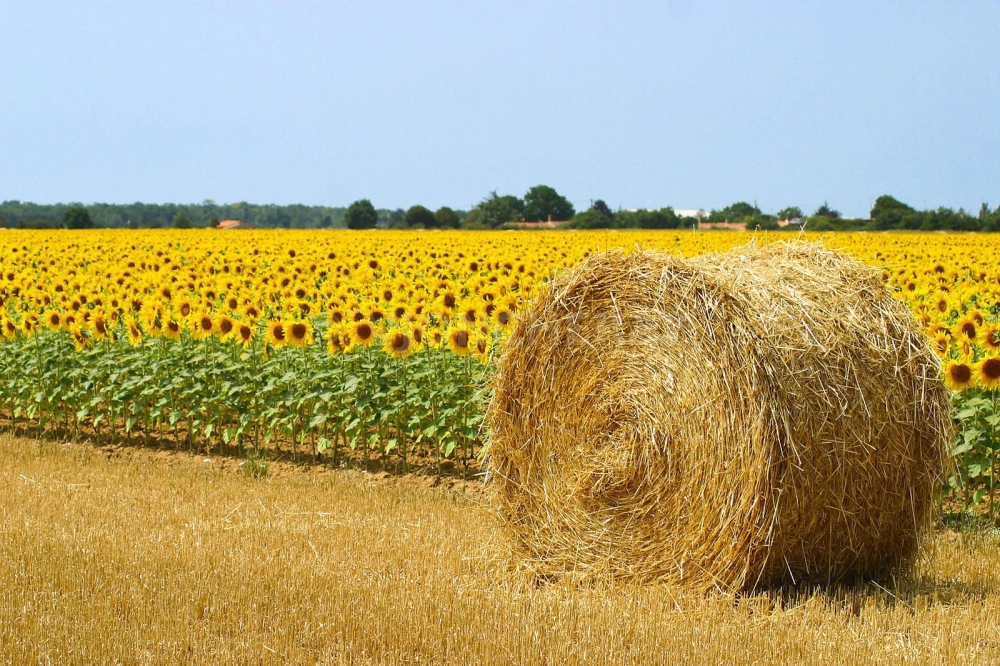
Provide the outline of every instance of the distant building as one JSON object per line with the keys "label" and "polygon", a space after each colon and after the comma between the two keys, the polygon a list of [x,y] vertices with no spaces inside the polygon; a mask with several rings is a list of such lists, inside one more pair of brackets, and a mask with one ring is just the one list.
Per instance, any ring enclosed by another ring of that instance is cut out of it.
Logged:
{"label": "distant building", "polygon": [[674,212],[677,217],[684,217],[695,218],[701,220],[707,217],[706,212],[702,209],[675,209]]}
{"label": "distant building", "polygon": [[218,228],[221,229],[248,229],[253,227],[249,223],[239,220],[224,220],[219,223]]}
{"label": "distant building", "polygon": [[800,218],[792,218],[787,220],[778,220],[777,224],[782,227],[790,226],[795,227],[804,227],[807,221]]}

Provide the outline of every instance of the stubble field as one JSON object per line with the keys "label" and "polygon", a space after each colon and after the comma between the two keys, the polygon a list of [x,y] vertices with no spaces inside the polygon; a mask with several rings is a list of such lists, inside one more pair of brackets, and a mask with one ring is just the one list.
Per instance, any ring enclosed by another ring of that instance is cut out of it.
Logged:
{"label": "stubble field", "polygon": [[12,438],[0,435],[0,640],[0,662],[9,664],[426,663],[478,664],[767,663],[990,663],[1000,659],[1000,540],[985,533],[936,532],[925,546],[915,571],[903,578],[849,588],[774,590],[748,595],[693,596],[669,587],[574,586],[571,582],[537,585],[509,567],[496,525],[475,485],[439,486],[408,480],[386,480],[352,471],[318,472],[301,468],[257,481],[216,457],[176,457],[170,465],[149,455],[108,455],[107,449]]}

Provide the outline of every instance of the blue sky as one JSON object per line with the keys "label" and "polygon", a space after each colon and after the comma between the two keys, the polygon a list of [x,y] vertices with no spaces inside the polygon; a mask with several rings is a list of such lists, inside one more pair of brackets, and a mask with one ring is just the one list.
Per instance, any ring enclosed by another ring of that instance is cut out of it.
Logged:
{"label": "blue sky", "polygon": [[996,2],[377,2],[0,2],[0,198],[40,202],[248,202],[344,205],[364,196],[378,207],[469,207],[492,191],[521,195],[535,184],[551,184],[580,208],[601,197],[613,207],[718,208],[738,200],[756,201],[765,212],[796,204],[809,213],[825,201],[846,214],[865,216],[876,197],[887,192],[919,208],[946,206],[977,211],[982,201],[1000,205],[1000,8]]}

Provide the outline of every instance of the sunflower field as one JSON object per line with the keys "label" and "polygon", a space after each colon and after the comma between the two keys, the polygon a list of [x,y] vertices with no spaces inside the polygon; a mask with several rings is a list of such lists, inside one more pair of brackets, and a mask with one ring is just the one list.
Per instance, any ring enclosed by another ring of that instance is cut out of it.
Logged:
{"label": "sunflower field", "polygon": [[[573,266],[590,253],[611,248],[653,248],[690,255],[723,250],[751,239],[747,234],[720,231],[608,232],[408,232],[156,230],[1,231],[0,239],[0,420],[18,432],[92,438],[99,442],[139,441],[166,446],[324,459],[336,464],[422,465],[468,471],[480,447],[483,402],[494,359],[519,313],[554,272]],[[995,476],[1000,470],[1000,325],[1000,241],[989,235],[861,234],[811,236],[881,268],[887,284],[907,303],[942,359],[942,378],[953,392],[957,422],[956,466],[942,495],[956,506],[993,515],[1000,496]],[[790,238],[783,233],[756,237],[757,243]]]}

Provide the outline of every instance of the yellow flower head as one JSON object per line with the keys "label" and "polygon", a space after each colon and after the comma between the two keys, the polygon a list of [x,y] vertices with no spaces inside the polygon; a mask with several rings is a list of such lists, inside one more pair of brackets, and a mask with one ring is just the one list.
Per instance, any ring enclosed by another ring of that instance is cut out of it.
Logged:
{"label": "yellow flower head", "polygon": [[282,321],[271,321],[267,323],[265,339],[268,344],[276,348],[284,347],[288,342],[286,328],[286,324]]}
{"label": "yellow flower head", "polygon": [[945,365],[944,372],[944,383],[953,391],[959,391],[972,387],[975,377],[973,372],[973,368],[970,364],[960,361],[951,361]]}
{"label": "yellow flower head", "polygon": [[990,390],[994,390],[1000,387],[1000,357],[996,356],[992,356],[984,359],[976,365],[978,384],[984,388]]}
{"label": "yellow flower head", "polygon": [[307,319],[285,322],[285,329],[286,336],[289,345],[299,347],[309,346],[314,343],[314,333],[312,323]]}

